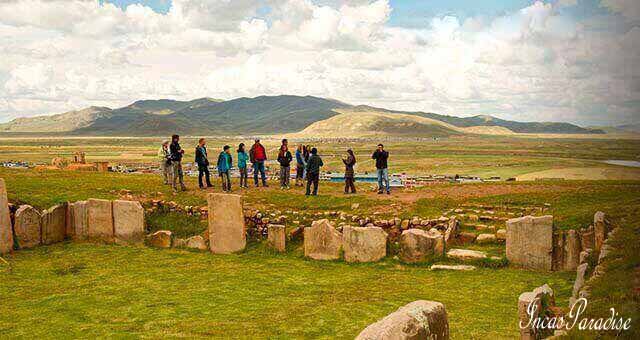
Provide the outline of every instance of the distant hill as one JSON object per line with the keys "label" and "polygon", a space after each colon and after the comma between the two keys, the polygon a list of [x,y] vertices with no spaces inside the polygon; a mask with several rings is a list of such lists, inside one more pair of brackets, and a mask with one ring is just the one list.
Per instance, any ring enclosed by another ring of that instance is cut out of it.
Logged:
{"label": "distant hill", "polygon": [[28,133],[57,133],[73,135],[150,136],[167,135],[172,133],[209,135],[214,134],[233,135],[246,134],[263,135],[296,133],[304,130],[319,137],[338,134],[342,127],[348,127],[353,134],[364,135],[415,136],[441,136],[464,133],[485,134],[543,133],[582,134],[605,133],[601,130],[584,128],[568,123],[519,122],[504,120],[489,116],[459,117],[442,115],[434,113],[394,111],[366,106],[354,106],[335,100],[309,96],[280,95],[276,96],[261,96],[253,98],[241,98],[225,101],[208,98],[202,98],[189,101],[180,101],[167,99],[153,100],[140,100],[121,108],[115,109],[96,107],[50,116],[17,119],[0,125],[0,131]]}

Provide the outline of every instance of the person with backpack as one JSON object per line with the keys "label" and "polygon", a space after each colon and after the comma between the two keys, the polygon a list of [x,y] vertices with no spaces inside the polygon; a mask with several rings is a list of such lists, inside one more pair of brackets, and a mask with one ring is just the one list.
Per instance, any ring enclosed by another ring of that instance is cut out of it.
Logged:
{"label": "person with backpack", "polygon": [[348,148],[347,153],[347,158],[343,158],[342,160],[345,165],[345,187],[344,191],[346,195],[350,193],[355,194],[356,190],[354,182],[355,182],[354,177],[355,177],[354,172],[354,166],[356,163],[356,159],[354,154],[352,150]]}
{"label": "person with backpack", "polygon": [[179,183],[182,191],[188,190],[184,184],[184,178],[183,170],[181,162],[184,154],[184,150],[181,147],[179,143],[180,138],[179,135],[172,135],[172,141],[169,148],[171,164],[172,164],[172,171],[173,175],[172,186],[174,191],[177,191],[177,184]]}
{"label": "person with backpack", "polygon": [[290,177],[290,165],[292,160],[292,156],[288,148],[287,144],[283,143],[280,149],[277,160],[280,165],[280,173],[279,173],[281,189],[289,189]]}
{"label": "person with backpack", "polygon": [[[389,174],[388,169],[388,163],[389,153],[384,150],[384,146],[382,144],[378,144],[377,150],[373,154],[371,158],[376,160],[376,166],[378,181],[378,194],[382,194],[384,189],[386,189],[386,193],[390,194]],[[384,181],[385,187],[382,186]]]}
{"label": "person with backpack", "polygon": [[258,173],[260,173],[263,187],[268,187],[266,178],[265,167],[265,161],[267,160],[267,156],[265,147],[261,144],[259,139],[256,139],[254,144],[251,148],[249,154],[251,163],[253,164],[253,171],[254,183],[257,188],[258,186]]}
{"label": "person with backpack", "polygon": [[318,188],[319,184],[320,168],[324,165],[321,158],[318,154],[317,155],[318,151],[315,147],[311,149],[309,158],[306,169],[307,169],[307,175],[306,196],[309,196],[311,193],[310,189],[313,184],[313,191],[312,195],[317,196]]}
{"label": "person with backpack", "polygon": [[206,141],[204,138],[200,138],[198,144],[195,149],[195,162],[198,166],[198,181],[200,189],[204,189],[203,176],[206,178],[206,182],[207,188],[212,187],[210,180],[209,163],[206,146]]}
{"label": "person with backpack", "polygon": [[248,180],[247,167],[247,161],[249,157],[245,150],[245,143],[240,143],[237,150],[238,167],[240,174],[240,188],[248,188],[248,183],[247,178]]}
{"label": "person with backpack", "polygon": [[217,169],[222,181],[222,190],[226,192],[231,192],[230,170],[232,166],[232,157],[230,153],[230,147],[226,144],[223,149],[218,158],[217,165]]}

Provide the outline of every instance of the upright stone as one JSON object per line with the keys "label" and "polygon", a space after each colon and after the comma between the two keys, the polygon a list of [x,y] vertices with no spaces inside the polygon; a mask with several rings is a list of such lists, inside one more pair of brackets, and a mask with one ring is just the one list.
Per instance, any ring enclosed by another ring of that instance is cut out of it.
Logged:
{"label": "upright stone", "polygon": [[48,245],[53,243],[62,242],[65,238],[67,212],[68,204],[63,204],[61,205],[57,205],[43,212],[41,221],[42,235],[42,244]]}
{"label": "upright stone", "polygon": [[113,205],[114,233],[116,244],[131,244],[142,243],[144,239],[145,222],[144,213],[144,209],[138,201],[134,201],[114,200]]}
{"label": "upright stone", "polygon": [[606,238],[607,232],[607,228],[605,220],[605,214],[599,211],[594,214],[594,241],[595,251],[599,251],[602,247]]}
{"label": "upright stone", "polygon": [[548,216],[536,217],[528,216],[507,220],[506,254],[509,261],[515,264],[526,268],[548,270],[552,270],[553,258],[553,216]]}
{"label": "upright stone", "polygon": [[451,246],[457,237],[459,233],[459,223],[455,217],[452,217],[449,221],[446,229],[444,235],[444,241],[446,246]]}
{"label": "upright stone", "polygon": [[79,201],[74,203],[69,206],[71,221],[72,230],[74,231],[73,236],[74,240],[86,240],[88,236],[88,216],[87,212],[88,202],[86,201]]}
{"label": "upright stone", "polygon": [[581,245],[578,234],[575,230],[568,230],[565,235],[564,250],[564,254],[563,258],[564,262],[563,270],[568,271],[576,270],[577,266],[579,265],[580,259]]}
{"label": "upright stone", "polygon": [[345,226],[343,229],[344,257],[346,262],[373,262],[378,261],[386,256],[386,248],[387,234],[381,227],[357,227]]}
{"label": "upright stone", "polygon": [[41,215],[36,209],[28,205],[21,205],[18,209],[15,214],[14,232],[18,249],[32,248],[41,244],[42,240]]}
{"label": "upright stone", "polygon": [[422,262],[434,256],[442,256],[442,254],[437,254],[435,250],[439,240],[443,237],[440,235],[434,235],[420,229],[409,229],[402,232],[399,242],[400,247],[399,256],[403,262],[412,263]]}
{"label": "upright stone", "polygon": [[286,240],[285,225],[268,225],[268,239],[267,239],[269,246],[279,252],[285,252],[286,248]]}
{"label": "upright stone", "polygon": [[305,256],[317,260],[334,260],[339,259],[343,245],[342,234],[334,228],[334,227],[327,219],[317,221],[313,221],[312,226],[304,229],[304,252]]}
{"label": "upright stone", "polygon": [[356,340],[376,340],[399,339],[421,339],[444,340],[449,339],[449,327],[447,313],[445,307],[442,303],[431,301],[419,300],[410,303],[400,308],[395,312],[385,317],[379,321],[368,326],[356,337]]}
{"label": "upright stone", "polygon": [[13,248],[13,236],[10,213],[6,188],[5,184],[4,179],[0,178],[0,254],[9,253]]}
{"label": "upright stone", "polygon": [[94,240],[98,240],[110,243],[114,241],[114,228],[113,221],[114,223],[113,215],[112,202],[108,200],[98,199],[89,199],[87,204],[88,238]]}
{"label": "upright stone", "polygon": [[242,199],[240,195],[225,194],[217,193],[212,193],[208,195],[208,206],[209,216],[208,216],[210,248],[211,252],[218,254],[227,254],[237,252],[243,250],[246,245],[245,224],[242,206]]}
{"label": "upright stone", "polygon": [[590,226],[586,229],[582,229],[580,232],[581,248],[585,250],[588,249],[594,249],[595,243],[594,230],[593,226]]}

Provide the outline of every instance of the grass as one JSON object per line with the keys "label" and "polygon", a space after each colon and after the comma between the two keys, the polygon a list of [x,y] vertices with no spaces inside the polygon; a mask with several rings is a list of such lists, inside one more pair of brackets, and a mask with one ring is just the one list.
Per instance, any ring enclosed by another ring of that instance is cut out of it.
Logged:
{"label": "grass", "polygon": [[456,339],[481,338],[512,338],[517,336],[516,300],[520,292],[548,282],[555,290],[563,304],[569,297],[571,275],[564,273],[545,273],[508,269],[480,269],[470,272],[429,271],[419,266],[405,266],[389,261],[373,264],[352,265],[341,262],[320,262],[301,259],[299,249],[284,255],[275,255],[258,244],[242,254],[222,256],[187,251],[85,244],[65,243],[19,252],[10,258],[11,269],[0,266],[0,338],[119,337],[157,337],[352,338],[366,326],[407,303],[419,299],[435,300],[445,303],[449,315],[452,337]]}

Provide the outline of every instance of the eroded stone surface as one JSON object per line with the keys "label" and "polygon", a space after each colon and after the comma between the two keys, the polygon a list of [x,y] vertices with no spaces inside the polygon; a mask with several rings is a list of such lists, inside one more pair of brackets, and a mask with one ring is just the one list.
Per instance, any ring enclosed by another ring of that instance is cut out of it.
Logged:
{"label": "eroded stone surface", "polygon": [[4,179],[0,178],[0,254],[9,253],[13,248],[13,236],[7,193],[5,184]]}
{"label": "eroded stone surface", "polygon": [[172,245],[172,235],[171,231],[161,230],[147,236],[147,243],[149,246],[161,248],[170,248]]}
{"label": "eroded stone surface", "polygon": [[467,265],[439,265],[435,264],[430,267],[431,270],[443,270],[464,271],[469,271],[474,270],[477,268],[475,266]]}
{"label": "eroded stone surface", "polygon": [[399,253],[399,257],[403,262],[412,263],[423,262],[435,256],[442,256],[436,253],[436,247],[442,238],[442,235],[433,235],[426,231],[419,229],[410,229],[402,232],[399,241],[400,250]]}
{"label": "eroded stone surface", "polygon": [[580,242],[578,233],[574,230],[568,230],[565,235],[563,263],[563,270],[569,271],[576,270],[576,269],[580,262],[581,242]]}
{"label": "eroded stone surface", "polygon": [[136,201],[131,201],[115,200],[113,203],[114,233],[116,243],[121,244],[131,244],[142,243],[144,236],[145,223],[144,216],[144,210],[141,204]]}
{"label": "eroded stone surface", "polygon": [[267,242],[269,246],[279,252],[284,252],[286,249],[286,240],[285,225],[272,225],[267,226],[268,233]]}
{"label": "eroded stone surface", "polygon": [[74,232],[72,237],[76,240],[86,240],[88,236],[88,216],[87,212],[88,202],[86,201],[79,201],[74,203],[69,206],[71,222],[71,226]]}
{"label": "eroded stone surface", "polygon": [[379,321],[368,326],[355,338],[358,340],[375,340],[398,339],[423,339],[444,340],[449,339],[449,327],[447,313],[445,307],[442,303],[431,301],[419,300],[410,303],[400,308],[395,312],[385,317]]}
{"label": "eroded stone surface", "polygon": [[387,234],[382,228],[376,227],[357,227],[345,226],[343,230],[344,254],[346,262],[374,262],[386,257],[386,248]]}
{"label": "eroded stone surface", "polygon": [[342,234],[334,228],[331,222],[325,219],[317,221],[313,221],[312,226],[304,229],[304,252],[306,257],[318,260],[334,260],[339,259],[343,245]]}
{"label": "eroded stone surface", "polygon": [[202,236],[198,235],[197,236],[193,236],[187,239],[185,243],[185,247],[192,249],[204,250],[208,250],[208,245],[207,247],[206,241]]}
{"label": "eroded stone surface", "polygon": [[41,224],[42,232],[42,244],[48,245],[54,243],[61,242],[65,239],[67,211],[67,207],[66,203],[61,205],[57,205],[46,210],[42,214]]}
{"label": "eroded stone surface", "polygon": [[476,239],[476,243],[482,244],[491,243],[495,243],[496,241],[496,236],[493,234],[479,234]]}
{"label": "eroded stone surface", "polygon": [[98,199],[89,199],[87,205],[87,234],[89,239],[102,241],[110,243],[114,241],[114,232],[113,215],[112,202],[108,200]]}
{"label": "eroded stone surface", "polygon": [[27,205],[21,205],[15,213],[15,218],[14,229],[16,241],[19,249],[32,248],[41,244],[42,240],[41,219],[41,215],[34,207]]}
{"label": "eroded stone surface", "polygon": [[479,251],[464,249],[452,249],[447,252],[447,256],[453,258],[455,258],[461,260],[470,260],[483,259],[487,257],[486,253]]}
{"label": "eroded stone surface", "polygon": [[228,254],[244,250],[246,243],[245,226],[244,213],[242,207],[242,197],[239,195],[216,193],[212,193],[208,195],[208,209],[209,213],[208,220],[210,250],[214,253],[219,254]]}
{"label": "eroded stone surface", "polygon": [[514,264],[520,266],[533,269],[552,270],[553,258],[553,217],[548,215],[539,217],[526,216],[521,218],[511,219],[506,222],[507,226],[506,254],[509,261]]}

